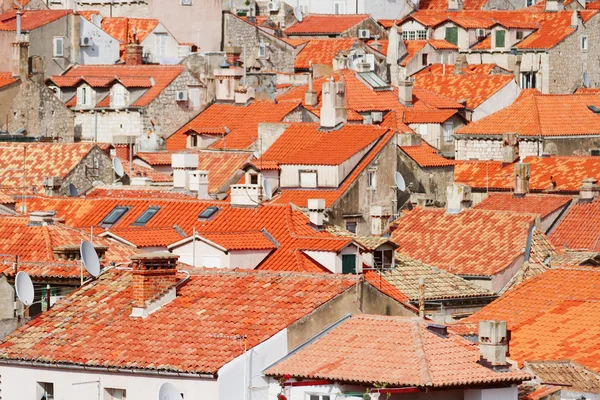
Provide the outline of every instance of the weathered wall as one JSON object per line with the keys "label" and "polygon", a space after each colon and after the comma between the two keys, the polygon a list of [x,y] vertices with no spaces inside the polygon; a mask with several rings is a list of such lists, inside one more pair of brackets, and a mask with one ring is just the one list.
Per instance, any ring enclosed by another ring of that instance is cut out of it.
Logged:
{"label": "weathered wall", "polygon": [[69,184],[72,183],[76,186],[79,194],[83,194],[90,190],[93,182],[98,181],[108,184],[112,184],[114,177],[113,175],[112,162],[109,156],[98,147],[94,146],[90,152],[81,161],[67,176],[63,178],[63,182],[60,190],[60,194],[66,196],[68,195]]}
{"label": "weathered wall", "polygon": [[84,18],[80,16],[80,26],[81,32],[80,37],[87,37],[92,39],[92,45],[80,47],[80,60],[81,64],[113,64],[120,60],[120,42],[106,33],[98,27]]}
{"label": "weathered wall", "polygon": [[[175,37],[170,33],[162,23],[159,23],[153,31],[140,43],[143,47],[144,56],[148,55],[148,63],[161,63],[162,58],[175,59],[179,58],[179,43]],[[160,47],[159,49],[156,42],[157,38],[157,35],[163,35],[167,37],[165,45],[164,51],[162,54]]]}
{"label": "weathered wall", "polygon": [[7,128],[7,121],[12,121],[12,111],[11,107],[13,100],[18,94],[20,90],[20,80],[14,83],[0,88],[0,122],[1,130],[5,131]]}
{"label": "weathered wall", "polygon": [[412,184],[411,193],[423,193],[429,196],[433,200],[440,203],[440,206],[446,204],[447,191],[447,187],[451,185],[454,181],[454,169],[452,166],[440,167],[422,168],[400,149],[398,150],[398,169],[404,178],[407,185]]}
{"label": "weathered wall", "polygon": [[121,135],[141,135],[143,131],[142,122],[142,118],[139,111],[109,110],[106,112],[75,112],[75,126],[77,137],[84,141],[91,141],[103,143],[113,143],[114,136]]}
{"label": "weathered wall", "polygon": [[[30,46],[29,49],[29,56],[40,56],[44,58],[46,69],[46,76],[62,74],[73,63],[80,61],[79,32],[78,26],[80,22],[80,17],[76,15],[71,14],[67,16],[40,27],[30,32],[29,37]],[[61,36],[65,38],[64,43],[64,57],[56,58],[53,57],[53,38],[56,36]],[[76,43],[72,43],[72,38],[75,38]]]}
{"label": "weathered wall", "polygon": [[[146,18],[150,17],[148,2],[144,0],[133,0],[126,2],[117,2],[105,0],[92,0],[85,3],[78,1],[77,9],[81,11],[98,11],[101,15],[105,16],[139,18]],[[61,5],[53,8],[64,8],[69,6]],[[64,2],[69,2],[72,0],[61,0]]]}

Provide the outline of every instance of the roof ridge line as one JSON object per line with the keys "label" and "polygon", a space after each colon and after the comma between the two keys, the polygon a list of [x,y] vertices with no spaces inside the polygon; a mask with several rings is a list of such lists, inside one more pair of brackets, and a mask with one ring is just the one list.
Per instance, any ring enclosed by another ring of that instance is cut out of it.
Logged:
{"label": "roof ridge line", "polygon": [[431,386],[433,385],[430,371],[429,370],[426,352],[425,352],[423,339],[421,333],[420,321],[414,320],[414,318],[411,322],[411,333],[416,356],[419,358],[419,369],[420,377],[425,386]]}

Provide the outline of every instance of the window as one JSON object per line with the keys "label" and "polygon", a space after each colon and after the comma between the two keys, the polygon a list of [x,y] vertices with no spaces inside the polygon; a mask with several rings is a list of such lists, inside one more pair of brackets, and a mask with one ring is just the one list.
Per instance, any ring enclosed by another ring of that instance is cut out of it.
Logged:
{"label": "window", "polygon": [[582,36],[581,39],[581,49],[583,52],[587,52],[588,50],[588,37],[586,36]]}
{"label": "window", "polygon": [[205,209],[199,214],[198,219],[208,219],[214,215],[218,210],[218,207],[212,206],[210,206]]}
{"label": "window", "polygon": [[378,268],[388,269],[392,268],[393,262],[394,250],[380,250],[378,251],[374,251],[374,259],[375,267]]}
{"label": "window", "polygon": [[376,171],[368,171],[367,176],[368,188],[371,189],[375,189],[376,187]]}
{"label": "window", "polygon": [[356,272],[356,255],[354,254],[343,254],[342,257],[342,273],[345,274],[355,274]]}
{"label": "window", "polygon": [[105,400],[126,400],[126,390],[124,389],[120,389],[106,388],[105,391]]}
{"label": "window", "polygon": [[190,136],[190,146],[191,148],[195,148],[198,147],[198,135],[193,134],[191,135]]}
{"label": "window", "polygon": [[113,225],[121,219],[122,217],[129,209],[128,207],[121,206],[117,206],[119,207],[116,207],[102,220],[101,225]]}
{"label": "window", "polygon": [[258,53],[258,57],[261,58],[265,58],[267,53],[266,44],[261,42],[262,43],[259,43]]}
{"label": "window", "polygon": [[129,93],[127,89],[123,86],[119,84],[116,84],[113,89],[113,97],[111,98],[112,106],[115,107],[124,107],[128,105],[128,98]]}
{"label": "window", "polygon": [[456,27],[447,27],[445,31],[445,39],[450,43],[455,45],[456,47],[458,44],[458,28]]}
{"label": "window", "polygon": [[408,31],[408,40],[416,40],[416,31]]}
{"label": "window", "polygon": [[425,30],[421,30],[417,31],[417,38],[420,40],[426,40],[427,38],[427,31]]}
{"label": "window", "polygon": [[402,34],[402,39],[404,40],[408,40],[408,31],[403,31]]}
{"label": "window", "polygon": [[61,97],[61,92],[59,87],[55,86],[49,86],[49,89],[54,93],[56,97],[60,99]]}
{"label": "window", "polygon": [[444,134],[446,142],[451,142],[453,139],[452,134],[453,136],[454,130],[453,123],[449,122],[451,123],[446,123],[444,126]]}
{"label": "window", "polygon": [[524,36],[524,32],[522,31],[517,31],[516,34],[516,39],[518,40],[522,40]]}
{"label": "window", "polygon": [[189,106],[194,109],[196,109],[200,107],[200,88],[194,87],[190,87],[192,88],[188,88],[188,92]]}
{"label": "window", "polygon": [[523,89],[532,88],[536,88],[536,73],[534,72],[522,72],[520,82],[521,80],[521,88]]}
{"label": "window", "polygon": [[336,1],[334,4],[334,13],[337,14],[345,14],[346,12],[346,5],[345,1]]}
{"label": "window", "polygon": [[132,226],[143,226],[157,213],[160,208],[161,207],[150,206],[141,216],[136,219]]}
{"label": "window", "polygon": [[300,176],[300,187],[316,188],[317,186],[317,172],[315,171],[301,171],[299,172]]}
{"label": "window", "polygon": [[495,37],[495,47],[497,47],[501,48],[505,47],[505,37],[506,31],[504,30],[496,30]]}
{"label": "window", "polygon": [[533,0],[526,0],[526,6],[529,7],[533,6],[535,3],[535,1]]}
{"label": "window", "polygon": [[164,33],[155,33],[155,47],[154,56],[159,57],[166,57],[167,55],[167,46],[168,34]]}
{"label": "window", "polygon": [[330,395],[326,395],[310,394],[309,396],[309,400],[331,400],[331,399]]}
{"label": "window", "polygon": [[93,90],[89,87],[85,86],[77,88],[77,104],[83,106],[87,106],[91,105],[92,91]]}
{"label": "window", "polygon": [[53,400],[54,398],[54,387],[53,383],[45,382],[37,382],[36,395],[36,399],[39,400]]}
{"label": "window", "polygon": [[355,221],[346,221],[346,230],[347,230],[352,233],[356,233],[357,226],[357,222]]}
{"label": "window", "polygon": [[258,174],[251,173],[250,175],[249,173],[249,183],[253,185],[258,185]]}
{"label": "window", "polygon": [[54,37],[53,40],[53,57],[63,57],[64,55],[64,38],[62,37]]}
{"label": "window", "polygon": [[428,64],[428,54],[422,54],[422,64],[423,66],[427,66]]}

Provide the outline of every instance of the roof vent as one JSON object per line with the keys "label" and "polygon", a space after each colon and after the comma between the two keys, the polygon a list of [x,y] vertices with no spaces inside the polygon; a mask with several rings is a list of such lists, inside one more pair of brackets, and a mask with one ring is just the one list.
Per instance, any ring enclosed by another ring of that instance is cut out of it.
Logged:
{"label": "roof vent", "polygon": [[428,330],[438,335],[443,336],[448,336],[447,326],[446,325],[436,324],[428,324],[427,327]]}

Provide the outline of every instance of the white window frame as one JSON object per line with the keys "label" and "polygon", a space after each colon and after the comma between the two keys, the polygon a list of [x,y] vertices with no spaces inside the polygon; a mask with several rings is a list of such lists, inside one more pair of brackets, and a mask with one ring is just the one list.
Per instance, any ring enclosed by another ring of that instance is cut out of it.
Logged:
{"label": "white window frame", "polygon": [[154,41],[155,43],[154,56],[157,57],[157,60],[160,60],[161,57],[166,57],[167,55],[167,48],[168,34],[166,33],[156,33],[154,34],[155,38]]}
{"label": "white window frame", "polygon": [[117,84],[113,88],[113,95],[110,100],[111,100],[111,107],[124,107],[128,106],[128,97],[129,92],[123,85]]}
{"label": "white window frame", "polygon": [[[127,396],[126,391],[126,389],[114,388],[105,388],[104,393],[104,399],[107,400],[126,400]],[[117,393],[121,397],[116,397]]]}
{"label": "white window frame", "polygon": [[585,36],[581,36],[580,44],[582,53],[583,52],[588,52],[589,50],[589,40],[587,35],[583,35]]}
{"label": "white window frame", "polygon": [[266,43],[262,42],[260,42],[258,48],[258,57],[261,58],[266,58],[267,56],[267,47]]}
{"label": "white window frame", "polygon": [[[316,170],[300,170],[299,173],[299,186],[305,188],[317,188],[318,186],[318,174]],[[312,183],[313,181],[312,177],[314,174],[314,184]],[[302,178],[305,177],[304,179]]]}
{"label": "white window frame", "polygon": [[454,133],[454,125],[452,122],[448,122],[444,124],[444,134],[445,140],[446,142],[450,142],[453,141],[453,137],[452,136]]}
{"label": "white window frame", "polygon": [[61,36],[59,38],[58,36],[53,38],[53,58],[59,58],[64,57],[64,44],[65,38]]}
{"label": "white window frame", "polygon": [[416,40],[416,31],[408,31],[408,40]]}
{"label": "white window frame", "polygon": [[373,190],[377,189],[377,170],[373,169],[367,171],[367,185],[368,189]]}
{"label": "white window frame", "polygon": [[402,31],[402,39],[404,40],[408,40],[408,31]]}
{"label": "white window frame", "polygon": [[[377,268],[393,268],[394,264],[394,257],[395,257],[393,249],[387,249],[385,250],[375,250],[373,253],[373,258],[374,266]],[[392,258],[391,256],[390,264],[388,265],[383,265],[379,266],[375,264],[375,255],[378,253],[382,253],[380,254],[382,262],[385,263],[385,253],[387,252],[391,252]]]}
{"label": "white window frame", "polygon": [[76,94],[77,98],[76,104],[79,106],[92,106],[93,89],[87,85],[83,85],[83,86],[78,87],[77,92]]}
{"label": "white window frame", "polygon": [[418,30],[417,33],[417,39],[420,40],[426,40],[427,38],[427,31],[425,30]]}
{"label": "white window frame", "polygon": [[195,109],[201,108],[200,107],[200,88],[198,87],[188,87],[188,95],[189,107]]}

